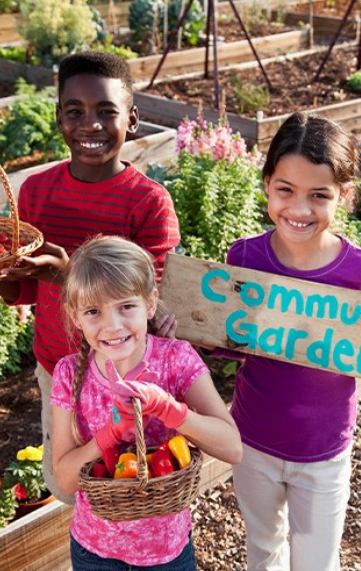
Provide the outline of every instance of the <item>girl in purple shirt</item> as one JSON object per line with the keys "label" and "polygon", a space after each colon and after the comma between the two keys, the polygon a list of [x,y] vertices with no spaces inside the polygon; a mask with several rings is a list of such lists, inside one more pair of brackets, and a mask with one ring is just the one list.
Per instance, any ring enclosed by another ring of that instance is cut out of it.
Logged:
{"label": "girl in purple shirt", "polygon": [[130,397],[135,396],[141,399],[147,447],[158,445],[179,432],[209,454],[230,463],[240,462],[242,452],[241,440],[234,421],[214,386],[207,367],[188,342],[171,339],[163,339],[147,334],[147,321],[155,316],[158,295],[153,264],[149,254],[136,244],[115,236],[102,236],[87,242],[72,255],[66,269],[66,281],[64,287],[64,305],[70,320],[82,335],[81,353],[62,358],[55,367],[51,398],[54,420],[53,447],[53,468],[59,487],[67,494],[75,493],[75,508],[71,525],[71,554],[73,571],[143,570],[156,571],[195,571],[195,558],[190,538],[191,522],[189,508],[177,514],[130,521],[110,521],[96,517],[92,512],[85,493],[79,489],[78,477],[82,464],[96,459],[105,451],[118,445],[124,449],[134,444],[134,417],[130,412]]}
{"label": "girl in purple shirt", "polygon": [[[349,492],[351,443],[356,419],[356,397],[355,378],[247,354],[244,365],[237,373],[235,393],[231,412],[239,428],[244,445],[244,456],[240,465],[234,467],[234,486],[247,529],[248,571],[334,571],[339,569],[339,550]],[[361,249],[329,230],[338,205],[352,188],[355,166],[355,151],[352,139],[337,125],[323,118],[295,112],[281,127],[271,143],[263,170],[263,175],[269,215],[276,228],[253,238],[238,240],[228,252],[227,263],[238,266],[357,290],[361,289]]]}

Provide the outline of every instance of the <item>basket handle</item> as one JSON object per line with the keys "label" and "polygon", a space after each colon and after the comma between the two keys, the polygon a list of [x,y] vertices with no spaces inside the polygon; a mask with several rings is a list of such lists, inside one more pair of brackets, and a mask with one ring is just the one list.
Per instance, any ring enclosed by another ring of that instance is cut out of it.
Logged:
{"label": "basket handle", "polygon": [[16,255],[19,247],[19,218],[15,195],[14,194],[8,177],[1,165],[0,166],[0,177],[6,194],[9,202],[9,204],[13,226],[12,241],[11,250],[11,254]]}
{"label": "basket handle", "polygon": [[139,398],[133,397],[132,402],[134,412],[136,433],[135,432],[136,440],[136,450],[138,462],[138,474],[139,486],[138,491],[142,491],[146,486],[148,482],[148,468],[146,460],[146,447],[144,435],[141,402]]}

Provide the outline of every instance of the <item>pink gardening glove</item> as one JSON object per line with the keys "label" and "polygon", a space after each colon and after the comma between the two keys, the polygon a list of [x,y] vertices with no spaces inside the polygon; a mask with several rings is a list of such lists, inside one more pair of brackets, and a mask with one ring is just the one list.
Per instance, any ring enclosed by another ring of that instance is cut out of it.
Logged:
{"label": "pink gardening glove", "polygon": [[116,403],[113,403],[112,409],[109,421],[95,434],[95,439],[99,448],[102,453],[109,448],[111,448],[123,441],[128,442],[135,439],[135,428],[134,415],[121,409]]}
{"label": "pink gardening glove", "polygon": [[[136,397],[140,399],[142,406],[142,412],[146,415],[152,415],[160,419],[167,428],[175,428],[182,424],[187,414],[188,408],[185,403],[180,403],[174,399],[174,397],[152,382],[147,382],[146,373],[158,377],[157,373],[143,370],[143,374],[138,375],[137,378],[146,381],[146,382],[141,382],[137,380],[126,380],[122,382],[116,382],[116,387],[112,387],[116,395],[116,402],[120,404],[122,409],[129,412],[132,410],[132,398]],[[106,368],[109,379],[112,374],[111,369],[115,365],[110,361],[106,361]]]}

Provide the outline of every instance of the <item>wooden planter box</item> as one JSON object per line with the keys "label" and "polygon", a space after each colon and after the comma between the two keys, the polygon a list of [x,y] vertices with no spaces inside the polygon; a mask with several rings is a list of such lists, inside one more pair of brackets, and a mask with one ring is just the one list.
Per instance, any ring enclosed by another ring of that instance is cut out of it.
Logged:
{"label": "wooden planter box", "polygon": [[[71,571],[69,547],[69,529],[73,508],[64,504],[58,500],[16,521],[12,522],[5,528],[0,531],[1,571]],[[231,476],[231,469],[230,465],[206,456],[201,472],[200,492],[204,491],[227,479]]]}
{"label": "wooden planter box", "polygon": [[[140,125],[137,134],[137,139],[131,140],[127,140],[122,147],[121,158],[131,162],[142,172],[146,171],[147,166],[150,162],[163,163],[173,157],[176,152],[176,140],[177,134],[176,130],[171,128],[140,121]],[[8,175],[15,194],[17,197],[20,186],[29,175],[46,169],[60,161],[54,161],[52,162],[43,164],[13,172]],[[5,205],[5,198],[4,193],[0,193],[0,212]]]}
{"label": "wooden planter box", "polygon": [[[308,30],[300,30],[253,39],[253,43],[260,57],[269,57],[285,53],[295,52],[308,47],[309,35]],[[56,82],[56,72],[50,69],[8,60],[0,59],[0,76],[3,82],[14,83],[21,76],[29,83],[33,83],[39,88],[52,85]],[[158,77],[164,79],[191,73],[199,73],[204,70],[205,54],[205,48],[200,47],[177,52],[170,52],[165,59]],[[220,67],[228,67],[255,60],[247,39],[238,42],[220,43],[218,50],[218,61]],[[142,57],[129,61],[129,63],[134,81],[148,83],[152,76],[162,56],[155,55]],[[209,57],[210,70],[213,68],[213,50],[210,50]]]}

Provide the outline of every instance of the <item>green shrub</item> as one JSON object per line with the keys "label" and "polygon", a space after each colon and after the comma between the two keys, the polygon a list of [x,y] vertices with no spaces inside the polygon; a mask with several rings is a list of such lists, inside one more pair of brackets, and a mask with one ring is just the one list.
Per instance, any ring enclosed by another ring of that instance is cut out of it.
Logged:
{"label": "green shrub", "polygon": [[106,35],[103,42],[98,42],[91,48],[100,51],[109,52],[122,57],[129,60],[137,58],[138,54],[129,47],[123,46],[117,46],[112,43],[112,35]]}
{"label": "green shrub", "polygon": [[7,46],[5,47],[1,47],[0,50],[0,58],[3,59],[7,59],[21,63],[26,63],[26,50],[24,47],[14,46]]}
{"label": "green shrub", "polygon": [[84,49],[90,46],[97,37],[97,28],[93,12],[90,7],[86,4],[86,0],[22,0],[21,7],[23,22],[19,30],[21,35],[28,45],[29,50],[37,57],[42,65],[50,67],[64,56],[73,51]]}
{"label": "green shrub", "polygon": [[53,86],[39,91],[32,85],[27,85],[23,79],[18,79],[16,94],[24,96],[11,105],[6,112],[0,116],[0,154],[6,169],[8,161],[25,156],[31,156],[36,150],[42,154],[44,162],[66,158],[69,154],[69,150],[57,128],[55,116],[55,100],[51,97],[56,95]]}
{"label": "green shrub", "polygon": [[359,70],[347,77],[347,84],[352,90],[357,91],[361,91],[361,70]]}
{"label": "green shrub", "polygon": [[[132,34],[132,40],[136,42],[144,41],[145,37],[153,36],[153,43],[156,43],[155,35],[162,36],[164,23],[164,4],[158,0],[133,0],[130,6],[128,18],[128,24]],[[199,1],[195,0],[183,24],[182,39],[190,45],[196,45],[199,41],[205,25],[205,14]],[[181,0],[171,0],[168,4],[168,33],[170,34],[175,30],[180,14],[182,6]]]}
{"label": "green shrub", "polygon": [[249,82],[243,83],[239,76],[233,75],[231,81],[237,108],[241,114],[249,111],[266,110],[269,104],[270,98],[269,90],[255,83]]}
{"label": "green shrub", "polygon": [[20,321],[17,307],[12,307],[6,306],[0,299],[0,379],[16,373],[20,371],[22,365],[32,358],[33,323],[34,319],[32,312],[26,322]]}
{"label": "green shrub", "polygon": [[183,249],[185,253],[195,257],[224,262],[226,253],[234,241],[239,238],[256,234],[262,231],[262,225],[264,221],[265,199],[262,189],[261,171],[256,155],[250,155],[247,151],[243,139],[238,135],[233,134],[222,118],[217,126],[206,124],[200,116],[197,121],[183,121],[178,130],[178,145],[179,153],[175,164],[167,167],[149,167],[147,173],[150,177],[162,182],[172,196],[180,225]]}
{"label": "green shrub", "polygon": [[0,0],[0,14],[9,13],[13,13],[19,11],[19,0]]}

